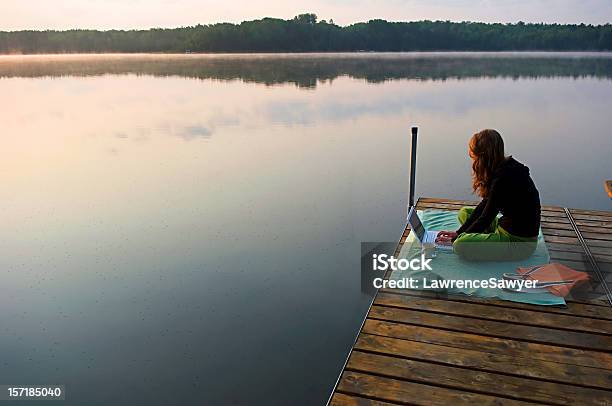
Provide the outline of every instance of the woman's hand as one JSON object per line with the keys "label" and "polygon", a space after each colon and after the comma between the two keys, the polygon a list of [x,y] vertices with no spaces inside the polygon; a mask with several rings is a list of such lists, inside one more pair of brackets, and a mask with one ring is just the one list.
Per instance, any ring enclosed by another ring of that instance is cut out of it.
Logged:
{"label": "woman's hand", "polygon": [[437,244],[444,245],[452,245],[453,240],[457,237],[457,233],[453,231],[440,231],[437,236],[435,241]]}

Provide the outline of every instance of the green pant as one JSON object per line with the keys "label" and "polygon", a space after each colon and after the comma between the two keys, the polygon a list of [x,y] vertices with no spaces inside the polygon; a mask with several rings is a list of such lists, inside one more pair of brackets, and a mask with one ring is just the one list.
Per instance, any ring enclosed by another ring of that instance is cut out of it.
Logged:
{"label": "green pant", "polygon": [[[458,236],[453,244],[453,249],[456,254],[467,260],[477,261],[514,260],[520,260],[528,257],[535,251],[537,244],[537,237],[529,238],[515,236],[509,233],[498,224],[498,220],[496,217],[488,228],[486,233],[463,233]],[[475,209],[468,207],[463,207],[458,214],[458,219],[461,224],[464,224],[472,214]]]}

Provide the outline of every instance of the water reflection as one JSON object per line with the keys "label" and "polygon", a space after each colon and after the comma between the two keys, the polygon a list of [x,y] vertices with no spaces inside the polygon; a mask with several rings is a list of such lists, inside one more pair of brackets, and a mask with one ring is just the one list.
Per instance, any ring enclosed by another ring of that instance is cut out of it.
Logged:
{"label": "water reflection", "polygon": [[444,80],[451,78],[500,77],[521,78],[577,77],[593,77],[610,78],[612,74],[612,53],[549,53],[527,52],[468,53],[448,52],[444,53],[391,53],[289,54],[268,54],[246,55],[237,54],[175,55],[77,55],[55,56],[10,56],[0,57],[0,77],[92,76],[106,74],[128,74],[162,76],[177,76],[202,79],[237,80],[268,84],[292,83],[301,88],[315,88],[319,82],[332,81],[342,76],[363,79],[373,84],[395,79]]}

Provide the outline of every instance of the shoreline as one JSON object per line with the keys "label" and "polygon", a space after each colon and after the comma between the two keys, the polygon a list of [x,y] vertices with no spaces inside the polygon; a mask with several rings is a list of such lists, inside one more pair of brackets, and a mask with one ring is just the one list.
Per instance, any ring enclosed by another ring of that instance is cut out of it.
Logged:
{"label": "shoreline", "polygon": [[235,56],[319,56],[323,57],[338,56],[364,57],[369,56],[467,56],[471,57],[486,56],[514,57],[518,56],[523,57],[553,56],[566,57],[574,55],[582,57],[612,57],[612,51],[582,50],[561,51],[555,50],[526,50],[522,51],[508,50],[492,51],[452,50],[439,50],[435,51],[333,51],[327,52],[323,51],[311,52],[251,52],[247,51],[237,52],[207,52],[203,53],[191,52],[118,52],[93,52],[85,53],[75,52],[53,53],[0,53],[0,57],[25,57],[48,56],[79,56],[83,57],[92,56],[179,56],[183,57],[198,56],[212,56],[217,57],[226,56],[230,57]]}

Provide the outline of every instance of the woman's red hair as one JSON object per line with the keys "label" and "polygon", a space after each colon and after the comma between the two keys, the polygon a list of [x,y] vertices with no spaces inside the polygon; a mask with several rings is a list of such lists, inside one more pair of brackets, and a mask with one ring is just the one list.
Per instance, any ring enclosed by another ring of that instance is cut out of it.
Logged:
{"label": "woman's red hair", "polygon": [[502,137],[496,130],[490,129],[485,129],[473,135],[469,143],[469,150],[470,156],[473,160],[472,169],[473,191],[483,198],[487,197],[490,190],[492,175],[496,168],[502,163],[505,158],[504,151],[504,145]]}

